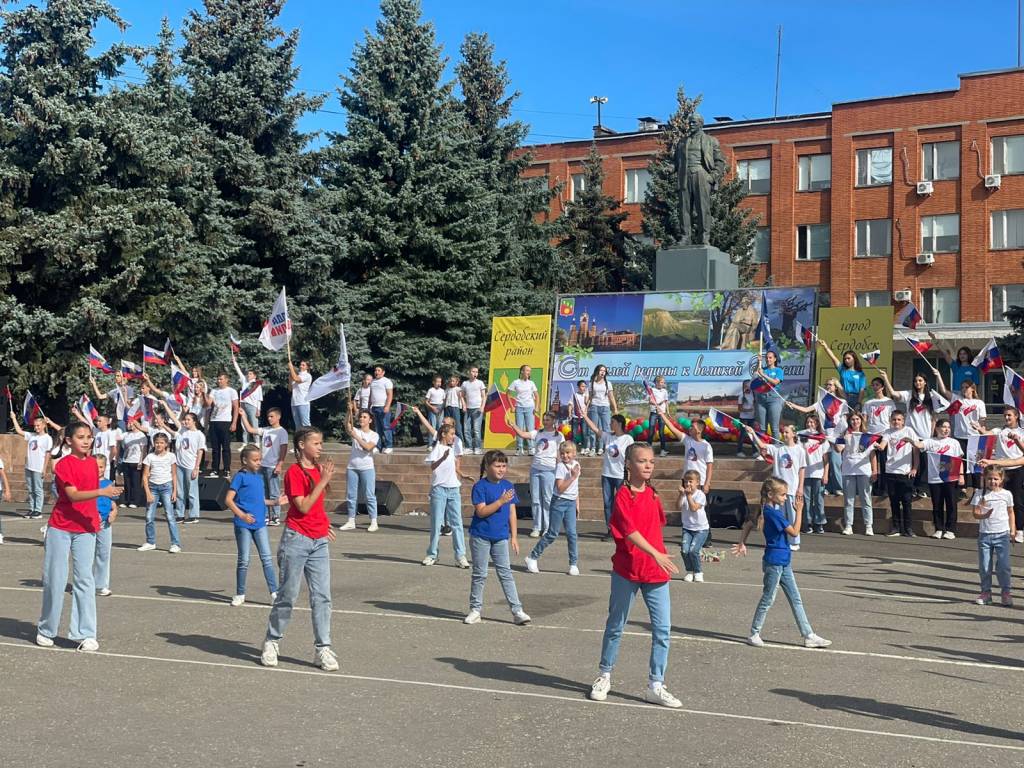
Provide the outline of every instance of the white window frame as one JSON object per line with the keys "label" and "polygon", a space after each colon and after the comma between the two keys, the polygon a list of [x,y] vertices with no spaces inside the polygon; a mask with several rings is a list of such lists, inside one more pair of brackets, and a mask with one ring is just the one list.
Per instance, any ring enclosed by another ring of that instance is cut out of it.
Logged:
{"label": "white window frame", "polygon": [[570,173],[570,179],[569,192],[570,201],[576,201],[577,191],[576,182],[579,178],[579,191],[582,192],[585,188],[586,172],[580,172],[578,173]]}
{"label": "white window frame", "polygon": [[[954,286],[947,287],[925,288],[920,290],[920,307],[924,322],[929,324],[948,323],[955,323],[960,321],[960,302],[961,298],[959,288]],[[935,317],[934,313],[935,307],[935,294],[939,291],[956,291],[956,314],[955,318],[951,318]]]}
{"label": "white window frame", "polygon": [[[1008,242],[1011,229],[1009,225],[1011,216],[1024,218],[1024,209],[1004,209],[990,212],[990,250],[1015,250],[1024,249],[1024,232],[1020,242],[1011,245]],[[997,245],[997,239],[1002,243]],[[1014,232],[1019,228],[1014,227]]]}
{"label": "white window frame", "polygon": [[[830,224],[824,223],[822,224],[806,224],[797,226],[797,243],[796,260],[801,261],[816,261],[829,260],[831,255],[831,229]],[[827,255],[821,256],[812,256],[812,245],[815,240],[813,237],[814,232],[821,232],[823,229],[828,235],[829,246]],[[804,241],[806,256],[800,257],[800,246]]]}
{"label": "white window frame", "polygon": [[[922,217],[920,221],[920,237],[921,252],[942,253],[958,253],[960,250],[960,215],[957,213],[943,214]],[[936,219],[951,219],[955,218],[957,225],[957,244],[955,249],[939,249],[937,242],[937,237],[934,233],[934,224]],[[930,234],[925,231],[932,225]]]}
{"label": "white window frame", "polygon": [[[757,227],[752,250],[751,263],[762,264],[766,264],[770,263],[771,257],[771,232],[770,227]],[[759,240],[766,241],[767,244],[765,249],[764,258],[758,258],[757,249],[757,244]]]}
{"label": "white window frame", "polygon": [[[855,176],[856,187],[864,188],[869,187],[888,186],[892,184],[893,172],[893,152],[892,147],[875,147],[856,150],[855,157],[856,161]],[[889,179],[885,181],[873,181],[871,175],[871,158],[873,153],[885,153],[887,151],[889,155],[889,164],[890,168]],[[862,163],[865,164],[865,181],[861,184],[861,169]]]}
{"label": "white window frame", "polygon": [[[890,306],[892,302],[891,295],[889,291],[868,290],[870,291],[859,291],[855,292],[855,306],[859,308],[864,307],[869,307]],[[872,301],[872,295],[881,300],[879,304]]]}
{"label": "white window frame", "polygon": [[[770,158],[747,158],[749,159],[738,160],[736,164],[736,172],[738,177],[743,181],[746,195],[768,195],[771,191],[771,187],[772,171]],[[758,182],[762,182],[767,181],[768,189],[755,191],[751,187],[750,170],[751,164],[766,164],[768,171],[766,176],[754,180]]]}
{"label": "white window frame", "polygon": [[[798,180],[797,191],[804,192],[810,192],[831,189],[831,154],[827,153],[820,154],[802,155],[798,157]],[[827,180],[819,180],[815,187],[814,170],[820,165],[827,165],[828,171]]]}
{"label": "white window frame", "polygon": [[[1024,174],[1024,134],[1017,134],[1004,136],[992,137],[990,141],[990,172],[994,174],[1005,175],[1011,175]],[[1005,149],[1005,144],[1009,141],[1021,144],[1020,150],[1014,150],[1019,153],[1022,159],[1021,165],[1015,170],[1007,170],[1005,158],[1006,154]],[[1002,159],[997,163],[997,155]],[[1003,149],[996,149],[1001,145]]]}
{"label": "white window frame", "polygon": [[[640,168],[626,169],[624,172],[624,191],[623,200],[625,204],[638,204],[643,203],[647,189],[651,182],[651,176],[649,168]],[[644,182],[641,186],[640,180],[644,178]]]}
{"label": "white window frame", "polygon": [[[952,180],[959,179],[961,171],[960,154],[960,140],[955,140],[945,141],[927,142],[922,144],[922,179],[932,181]],[[943,145],[956,145],[956,176],[936,176],[935,172],[938,167],[938,148]],[[931,173],[928,169],[930,159]]]}
{"label": "white window frame", "polygon": [[[855,225],[855,257],[860,258],[877,258],[890,257],[892,253],[892,224],[890,219],[872,219],[868,220],[856,220]],[[862,224],[865,231],[866,248],[861,254],[861,234]],[[884,240],[883,250],[878,250],[874,242],[880,238]],[[882,228],[881,224],[885,224],[885,233],[872,235],[872,230]]]}
{"label": "white window frame", "polygon": [[[1003,313],[1011,306],[1024,306],[1024,283],[1018,284],[1010,284],[992,285],[990,293],[990,319],[994,322],[998,322],[1003,320]],[[1020,296],[1020,303],[1007,301],[1007,289],[1016,289]],[[999,301],[997,306],[997,296]]]}

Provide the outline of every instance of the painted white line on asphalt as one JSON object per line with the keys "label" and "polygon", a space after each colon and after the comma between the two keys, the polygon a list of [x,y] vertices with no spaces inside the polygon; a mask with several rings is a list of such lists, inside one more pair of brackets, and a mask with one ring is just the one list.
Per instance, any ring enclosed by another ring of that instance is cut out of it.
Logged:
{"label": "painted white line on asphalt", "polygon": [[[1024,672],[1024,666],[1020,666],[981,662],[829,648],[821,649],[809,649],[799,645],[774,643],[769,642],[761,649],[749,653],[762,653],[766,650],[793,651],[814,654],[832,654],[837,655],[987,669],[1015,672]],[[332,609],[332,614],[462,624],[462,618],[445,616],[432,616],[384,611],[371,611],[351,609]],[[194,605],[228,607],[229,601],[144,595],[132,595],[117,593],[102,599],[107,600],[119,599],[177,603]],[[746,641],[739,639],[704,637],[691,635],[671,634],[670,639],[674,641],[708,643],[747,647]],[[531,623],[530,627],[543,630],[595,634],[604,632],[603,628],[591,628]],[[0,591],[25,592],[42,592],[38,587],[0,587]],[[651,632],[624,630],[622,634],[626,636],[649,638]],[[246,603],[241,608],[269,611],[270,606],[266,604]],[[503,622],[489,622],[485,620],[483,625],[508,626]],[[294,611],[309,612],[309,607],[295,606]]]}
{"label": "painted white line on asphalt", "polygon": [[[564,702],[585,706],[641,709],[666,715],[689,715],[766,724],[831,731],[866,736],[876,736],[949,745],[1024,752],[1024,746],[935,737],[767,717],[681,708],[675,710],[644,703],[609,701],[599,703],[588,700],[583,695],[573,696],[406,679],[282,668],[268,669],[254,664],[219,662],[99,651],[81,655],[140,661],[145,661],[243,670],[255,673],[269,674],[282,673],[316,677],[323,680],[342,680],[458,691]],[[45,649],[30,644],[0,641],[0,646],[26,651],[76,653],[74,649],[55,648]]]}

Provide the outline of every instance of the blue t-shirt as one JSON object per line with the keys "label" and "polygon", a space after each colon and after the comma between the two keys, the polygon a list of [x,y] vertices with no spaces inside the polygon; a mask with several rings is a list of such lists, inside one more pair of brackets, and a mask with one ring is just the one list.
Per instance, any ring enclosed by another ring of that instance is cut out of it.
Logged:
{"label": "blue t-shirt", "polygon": [[[97,510],[101,519],[102,523],[107,523],[112,509],[112,499],[104,496],[100,496],[96,498]],[[108,479],[101,479],[98,487],[102,489],[112,485],[112,482]]]}
{"label": "blue t-shirt", "polygon": [[235,526],[255,530],[265,527],[266,521],[265,491],[263,477],[259,474],[241,470],[233,478],[229,488],[236,492],[235,503],[242,511],[251,515],[256,519],[253,523],[247,523],[236,516],[233,518]]}
{"label": "blue t-shirt", "polygon": [[966,380],[972,381],[980,390],[981,383],[981,372],[979,368],[970,364],[964,365],[955,360],[950,366],[952,373],[952,387],[953,391],[959,393],[962,383]]}
{"label": "blue t-shirt", "polygon": [[866,381],[865,373],[854,368],[847,368],[840,365],[837,369],[844,392],[850,395],[857,395],[865,389]]}
{"label": "blue t-shirt", "polygon": [[763,558],[763,563],[771,565],[789,565],[791,561],[791,552],[785,531],[786,527],[790,524],[783,509],[766,504],[763,509],[763,516],[764,520],[763,531],[766,543]]}
{"label": "blue t-shirt", "polygon": [[[470,535],[494,542],[510,539],[510,505],[518,503],[518,498],[514,496],[511,502],[505,504],[493,514],[484,518],[480,518],[474,513],[470,526]],[[508,490],[514,490],[514,486],[510,481],[503,479],[497,482],[492,482],[485,477],[477,481],[473,486],[471,499],[474,506],[482,503],[488,505],[494,503]]]}

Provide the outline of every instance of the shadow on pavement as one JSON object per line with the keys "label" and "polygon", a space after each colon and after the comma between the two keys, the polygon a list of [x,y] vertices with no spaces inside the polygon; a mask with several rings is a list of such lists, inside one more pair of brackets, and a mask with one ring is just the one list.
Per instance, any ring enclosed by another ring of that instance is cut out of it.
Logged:
{"label": "shadow on pavement", "polygon": [[343,560],[369,561],[376,562],[389,562],[409,564],[421,565],[421,561],[413,558],[406,558],[395,556],[370,553],[351,553],[347,552],[343,554]]}
{"label": "shadow on pavement", "polygon": [[375,600],[367,600],[364,604],[373,606],[383,611],[441,618],[460,619],[464,618],[464,614],[430,605],[418,603],[411,603],[391,602]]}
{"label": "shadow on pavement", "polygon": [[893,644],[892,647],[910,650],[928,652],[939,654],[948,659],[974,661],[980,663],[993,664],[1007,667],[1024,668],[1024,661],[1018,658],[1006,657],[975,651],[958,650],[926,645],[897,645]]}
{"label": "shadow on pavement", "polygon": [[455,670],[481,679],[524,684],[555,691],[562,691],[575,693],[586,696],[590,689],[589,684],[552,675],[542,671],[547,668],[538,665],[514,664],[498,661],[479,661],[449,657],[438,657],[437,661],[451,665]]}
{"label": "shadow on pavement", "polygon": [[225,594],[187,587],[164,585],[155,585],[154,588],[158,594],[168,597],[176,597],[195,600],[200,600],[229,603],[231,598]]}
{"label": "shadow on pavement", "polygon": [[181,634],[170,632],[162,632],[155,635],[171,644],[183,647],[189,647],[219,656],[258,663],[260,658],[260,652],[256,647],[242,642],[198,634]]}
{"label": "shadow on pavement", "polygon": [[35,624],[17,619],[5,617],[0,617],[0,636],[13,639],[32,641],[34,642],[37,630]]}

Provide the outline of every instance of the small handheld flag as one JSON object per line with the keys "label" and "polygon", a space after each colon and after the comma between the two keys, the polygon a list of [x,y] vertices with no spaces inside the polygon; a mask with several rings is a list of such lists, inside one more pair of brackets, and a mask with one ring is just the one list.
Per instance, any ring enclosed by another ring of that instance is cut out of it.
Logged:
{"label": "small handheld flag", "polygon": [[77,405],[79,411],[83,417],[90,426],[94,426],[99,414],[98,410],[87,395],[83,394],[79,399]]}
{"label": "small handheld flag", "polygon": [[278,351],[283,348],[289,343],[292,333],[292,324],[288,314],[286,292],[283,287],[274,304],[269,317],[265,323],[259,337],[260,343],[266,348],[273,351]]}
{"label": "small handheld flag", "polygon": [[794,331],[798,340],[802,342],[807,351],[811,351],[813,347],[813,343],[815,337],[812,331],[808,328],[804,326],[798,321],[794,320]]}
{"label": "small handheld flag", "polygon": [[179,403],[183,404],[184,400],[184,393],[188,388],[192,381],[190,377],[175,364],[171,362],[171,376],[172,390],[175,400]]}
{"label": "small handheld flag", "polygon": [[734,419],[726,414],[714,408],[710,408],[708,414],[711,425],[715,432],[724,433],[728,433],[732,431],[736,425]]}
{"label": "small handheld flag", "polygon": [[998,347],[993,337],[972,361],[972,365],[978,368],[983,373],[988,373],[999,368],[1003,367],[1004,364]]}
{"label": "small handheld flag", "polygon": [[167,363],[164,357],[164,352],[153,348],[143,344],[142,348],[143,354],[143,364],[158,365],[166,365]]}
{"label": "small handheld flag", "polygon": [[174,351],[169,337],[167,337],[165,343],[163,351],[163,356],[165,363],[169,365],[174,357]]}
{"label": "small handheld flag", "polygon": [[143,372],[140,366],[131,362],[121,359],[121,373],[126,379],[131,380],[139,379],[143,378]]}
{"label": "small handheld flag", "polygon": [[944,482],[948,482],[957,481],[961,475],[962,461],[960,457],[945,455],[940,455],[938,459],[939,478]]}
{"label": "small handheld flag", "polygon": [[90,344],[88,362],[91,367],[101,370],[103,373],[112,374],[113,370],[102,355],[93,347]]}
{"label": "small handheld flag", "polygon": [[8,385],[4,385],[4,393],[10,410],[13,410],[13,395]]}
{"label": "small handheld flag", "polygon": [[754,376],[751,380],[750,387],[752,393],[761,394],[771,391],[771,385],[765,380],[758,376]]}
{"label": "small handheld flag", "polygon": [[643,380],[643,384],[649,403],[653,405],[656,401],[652,386],[647,380]]}
{"label": "small handheld flag", "polygon": [[930,350],[933,346],[931,342],[922,341],[911,337],[903,336],[907,342],[916,353],[922,356]]}
{"label": "small handheld flag", "polygon": [[408,409],[405,403],[398,402],[395,407],[391,421],[389,426],[393,429],[397,427],[401,419]]}
{"label": "small handheld flag", "polygon": [[878,348],[869,352],[859,354],[861,358],[870,365],[875,366],[882,354]]}
{"label": "small handheld flag", "polygon": [[30,391],[27,391],[23,404],[23,412],[22,414],[23,422],[26,426],[32,424],[36,418],[44,417],[44,413],[36,400]]}
{"label": "small handheld flag", "polygon": [[978,462],[984,459],[990,459],[995,448],[998,439],[998,435],[976,435],[968,438],[967,452],[967,472],[970,474],[981,474],[982,467]]}
{"label": "small handheld flag", "polygon": [[1024,379],[1011,368],[1004,366],[1005,384],[1004,382],[1003,400],[1006,405],[1015,407],[1020,411],[1024,411]]}
{"label": "small handheld flag", "polygon": [[836,396],[823,389],[819,388],[821,395],[819,402],[825,417],[823,427],[827,429],[834,429],[837,425],[837,420],[849,407],[848,403],[843,399]]}
{"label": "small handheld flag", "polygon": [[141,423],[143,416],[141,405],[141,399],[137,399],[129,406],[125,417],[127,423],[135,422],[139,422]]}
{"label": "small handheld flag", "polygon": [[771,330],[766,297],[766,293],[762,291],[760,318],[758,324],[756,333],[761,345],[763,351],[772,351],[777,353],[777,348],[771,334]]}
{"label": "small handheld flag", "polygon": [[868,433],[860,433],[859,446],[862,452],[867,450],[881,440],[881,435]]}
{"label": "small handheld flag", "polygon": [[347,358],[347,347],[343,325],[339,325],[340,338],[339,347],[339,359],[331,371],[317,378],[310,386],[307,396],[307,401],[310,402],[328,394],[350,386],[351,380],[351,368]]}
{"label": "small handheld flag", "polygon": [[241,341],[234,336],[233,334],[229,334],[229,342],[230,348],[233,354],[238,355],[241,351]]}
{"label": "small handheld flag", "polygon": [[[484,413],[489,413],[500,409],[507,412],[512,410],[512,406],[506,394],[498,389],[496,384],[492,384],[488,391],[484,409]],[[574,407],[578,407],[576,403],[574,398]]]}
{"label": "small handheld flag", "polygon": [[922,316],[912,302],[906,302],[902,308],[896,313],[895,322],[905,327],[912,329],[916,329],[918,325],[922,320]]}
{"label": "small handheld flag", "polygon": [[937,413],[940,413],[945,411],[951,407],[950,401],[934,390],[930,390],[930,394],[932,405],[932,410]]}

